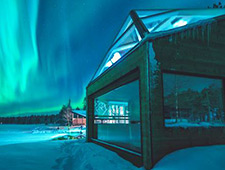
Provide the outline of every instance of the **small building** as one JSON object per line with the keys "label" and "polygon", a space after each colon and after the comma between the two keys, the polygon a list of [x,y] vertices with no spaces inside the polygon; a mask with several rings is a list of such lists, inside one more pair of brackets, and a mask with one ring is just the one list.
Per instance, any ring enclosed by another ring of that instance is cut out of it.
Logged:
{"label": "small building", "polygon": [[81,125],[87,126],[86,125],[86,110],[80,110],[72,109],[73,117],[72,123],[74,126]]}
{"label": "small building", "polygon": [[225,116],[224,112],[225,100],[224,101],[225,94],[224,90],[225,86],[225,9],[202,9],[190,10],[186,9],[184,10],[135,10],[131,11],[91,81],[87,87],[87,141],[96,143],[104,146],[116,152],[123,157],[138,166],[144,165],[145,169],[150,169],[158,161],[167,154],[179,149],[196,146],[200,146],[218,144],[225,144]]}

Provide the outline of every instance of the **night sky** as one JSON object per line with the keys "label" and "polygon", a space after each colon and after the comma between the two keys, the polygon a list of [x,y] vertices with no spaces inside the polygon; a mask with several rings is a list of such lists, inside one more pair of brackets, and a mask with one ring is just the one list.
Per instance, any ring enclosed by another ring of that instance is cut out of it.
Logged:
{"label": "night sky", "polygon": [[[1,0],[0,5],[0,106],[0,116],[15,116],[27,114],[45,113],[54,111],[58,112],[62,105],[67,103],[69,98],[72,100],[72,107],[81,107],[85,93],[85,89],[90,80],[108,49],[131,9],[148,9],[189,8],[204,8],[220,1],[216,0],[141,0],[39,0]],[[221,1],[224,5],[225,0]]]}

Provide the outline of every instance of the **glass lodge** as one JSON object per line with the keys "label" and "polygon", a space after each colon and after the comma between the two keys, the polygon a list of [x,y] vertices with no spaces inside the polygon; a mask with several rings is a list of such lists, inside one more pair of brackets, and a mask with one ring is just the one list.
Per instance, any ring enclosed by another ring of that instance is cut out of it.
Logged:
{"label": "glass lodge", "polygon": [[225,144],[225,119],[224,108],[225,104],[224,100],[225,76],[225,9],[202,9],[198,10],[132,10],[123,25],[87,88],[87,141],[96,143],[116,152],[124,158],[130,161],[137,166],[143,166],[147,169],[153,168],[154,164],[167,154],[179,149],[196,146],[200,146],[216,144]]}

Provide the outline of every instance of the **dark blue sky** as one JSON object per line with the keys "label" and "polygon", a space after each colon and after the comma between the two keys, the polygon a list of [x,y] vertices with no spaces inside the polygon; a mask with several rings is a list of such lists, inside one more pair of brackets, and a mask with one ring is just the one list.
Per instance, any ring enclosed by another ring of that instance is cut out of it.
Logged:
{"label": "dark blue sky", "polygon": [[162,0],[84,0],[20,0],[16,1],[6,0],[1,0],[0,25],[0,83],[1,87],[0,96],[0,115],[4,116],[11,115],[18,115],[26,113],[34,113],[50,111],[56,111],[71,98],[73,107],[81,106],[85,93],[85,88],[96,70],[131,9],[154,9],[191,8],[206,8],[219,1],[213,0],[172,0],[168,1]]}

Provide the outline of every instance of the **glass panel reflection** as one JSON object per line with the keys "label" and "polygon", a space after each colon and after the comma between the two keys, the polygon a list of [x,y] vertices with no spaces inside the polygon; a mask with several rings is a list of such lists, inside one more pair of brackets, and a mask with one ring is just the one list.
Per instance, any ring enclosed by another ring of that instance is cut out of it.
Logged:
{"label": "glass panel reflection", "polygon": [[114,41],[115,43],[119,37],[126,31],[133,22],[133,21],[130,16],[131,15],[129,15],[121,29]]}
{"label": "glass panel reflection", "polygon": [[[145,16],[141,18],[146,27],[150,33],[172,30],[173,29],[195,23],[214,18],[215,17],[225,14],[225,10],[223,9],[204,9],[200,10],[176,10],[162,11],[162,13],[159,12],[161,11],[149,11],[149,14],[150,15],[146,16],[144,14],[143,10],[141,16]],[[140,12],[137,11],[137,13],[141,13]],[[157,14],[156,12],[158,12],[158,16]],[[147,15],[147,10],[146,13]],[[152,12],[153,14],[150,13]]]}
{"label": "glass panel reflection", "polygon": [[184,127],[195,126],[193,127],[202,126],[224,126],[225,120],[223,108],[223,91],[222,80],[218,79],[215,79],[199,77],[182,75],[171,74],[163,73],[164,98],[164,106],[165,126],[168,127],[182,126]]}
{"label": "glass panel reflection", "polygon": [[125,33],[112,47],[109,51],[106,56],[106,58],[95,75],[94,79],[96,78],[102,73],[109,68],[115,63],[117,62],[126,54],[133,48],[136,46],[141,39],[141,38],[135,26],[133,25],[131,25],[127,31]]}
{"label": "glass panel reflection", "polygon": [[140,125],[140,115],[139,92],[139,82],[138,80],[113,90],[95,99],[94,104],[95,108],[94,115],[94,126],[95,138],[105,141],[109,143],[117,145],[134,151],[140,152],[141,148]]}

